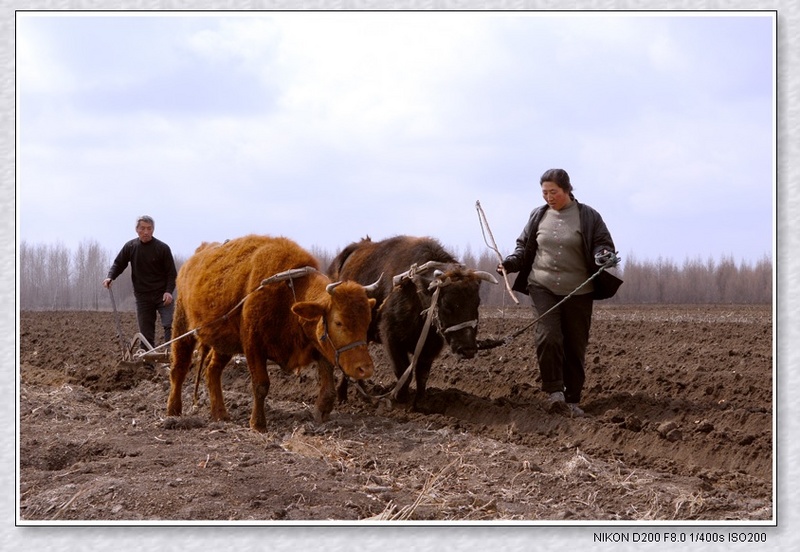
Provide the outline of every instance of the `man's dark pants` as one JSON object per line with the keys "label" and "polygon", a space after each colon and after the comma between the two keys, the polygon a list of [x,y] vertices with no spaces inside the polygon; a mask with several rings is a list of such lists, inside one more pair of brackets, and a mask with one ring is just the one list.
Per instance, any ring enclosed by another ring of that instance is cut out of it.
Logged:
{"label": "man's dark pants", "polygon": [[158,293],[140,294],[135,294],[137,317],[139,331],[151,346],[155,347],[155,330],[157,315],[161,317],[161,324],[164,329],[164,342],[171,341],[171,328],[174,310],[174,301],[167,306],[164,305],[163,296],[165,292],[156,292]]}

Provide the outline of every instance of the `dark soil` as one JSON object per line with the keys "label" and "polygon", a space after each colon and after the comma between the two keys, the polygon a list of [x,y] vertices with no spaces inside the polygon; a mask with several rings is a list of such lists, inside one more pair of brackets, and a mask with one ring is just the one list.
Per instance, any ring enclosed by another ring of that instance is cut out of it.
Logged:
{"label": "dark soil", "polygon": [[[275,522],[337,520],[500,522],[709,520],[767,521],[774,520],[772,311],[770,306],[609,306],[596,304],[583,405],[587,418],[568,418],[547,412],[532,347],[532,332],[465,362],[446,352],[435,362],[429,383],[430,395],[418,413],[386,400],[364,400],[351,384],[348,402],[337,406],[328,422],[317,426],[308,412],[316,396],[316,370],[287,375],[272,365],[267,433],[257,433],[247,427],[252,401],[246,364],[232,362],[225,371],[224,392],[232,422],[211,422],[203,384],[197,408],[192,411],[193,377],[184,390],[184,417],[165,417],[169,367],[124,364],[112,312],[20,312],[19,447],[18,522],[142,522],[200,520]],[[523,326],[530,317],[528,308],[483,310],[479,338],[502,337]],[[373,394],[389,391],[395,381],[381,348],[371,345],[377,372],[367,386]],[[135,334],[135,315],[122,313],[125,335]]]}

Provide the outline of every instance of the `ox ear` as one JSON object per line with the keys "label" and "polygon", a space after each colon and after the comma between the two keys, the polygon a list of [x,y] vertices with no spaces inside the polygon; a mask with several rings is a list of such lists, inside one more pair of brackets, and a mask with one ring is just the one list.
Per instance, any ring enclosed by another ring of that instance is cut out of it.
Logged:
{"label": "ox ear", "polygon": [[325,313],[325,307],[319,303],[311,302],[297,302],[291,308],[292,312],[293,312],[300,317],[307,320],[312,321],[322,317]]}

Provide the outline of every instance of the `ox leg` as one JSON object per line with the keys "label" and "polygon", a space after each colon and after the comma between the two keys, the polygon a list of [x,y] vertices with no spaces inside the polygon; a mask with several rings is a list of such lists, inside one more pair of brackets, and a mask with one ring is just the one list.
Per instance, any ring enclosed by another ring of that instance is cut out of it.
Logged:
{"label": "ox leg", "polygon": [[223,370],[232,357],[231,355],[219,353],[218,351],[212,349],[210,362],[206,370],[207,386],[209,392],[210,412],[212,420],[218,421],[229,420],[230,418],[224,403],[221,382],[221,377]]}
{"label": "ox leg", "polygon": [[[410,364],[409,354],[404,344],[400,342],[388,340],[385,348],[390,360],[397,379],[400,379]],[[409,399],[409,387],[412,378],[410,376],[397,394],[397,401],[403,403],[407,403]]]}
{"label": "ox leg", "polygon": [[443,347],[444,341],[436,334],[431,333],[428,336],[420,354],[415,370],[414,376],[416,385],[416,392],[413,404],[414,410],[418,410],[421,403],[425,398],[426,395],[427,383],[433,362],[440,352]]}
{"label": "ox leg", "polygon": [[267,369],[267,360],[260,355],[257,351],[250,351],[245,354],[251,377],[251,381],[253,393],[253,405],[250,420],[250,427],[254,430],[261,432],[266,431],[266,418],[265,414],[266,400],[270,386],[270,381]]}
{"label": "ox leg", "polygon": [[413,410],[419,410],[421,403],[425,398],[426,394],[427,383],[434,358],[426,355],[422,353],[415,368],[415,372],[414,376],[416,385],[416,392],[413,403]]}
{"label": "ox leg", "polygon": [[[196,343],[196,338],[191,334],[173,343],[171,351],[172,362],[170,372],[170,391],[167,406],[167,416],[178,416],[182,414],[182,387],[186,377],[192,365],[192,357]],[[175,321],[183,325],[183,316],[177,316]],[[177,309],[182,314],[182,309]],[[177,326],[181,328],[184,326]]]}
{"label": "ox leg", "polygon": [[333,365],[329,363],[326,359],[322,358],[317,362],[319,385],[319,391],[315,406],[313,413],[314,418],[317,423],[322,423],[328,420],[333,409],[336,398],[335,382]]}
{"label": "ox leg", "polygon": [[339,403],[343,403],[347,402],[348,383],[348,379],[346,375],[343,375],[342,379],[338,386],[337,391],[337,396]]}

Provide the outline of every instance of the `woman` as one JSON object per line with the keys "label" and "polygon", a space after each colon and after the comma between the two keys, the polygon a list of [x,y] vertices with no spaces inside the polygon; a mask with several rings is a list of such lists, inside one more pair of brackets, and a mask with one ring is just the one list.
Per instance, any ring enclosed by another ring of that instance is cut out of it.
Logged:
{"label": "woman", "polygon": [[519,272],[513,286],[513,290],[530,294],[536,312],[542,315],[574,291],[574,295],[538,322],[535,334],[536,349],[543,391],[549,393],[549,411],[569,416],[583,416],[584,412],[579,406],[585,379],[585,356],[590,330],[593,301],[613,296],[622,281],[605,271],[575,291],[600,268],[595,261],[596,256],[615,259],[613,240],[600,214],[592,208],[575,200],[568,173],[562,169],[550,169],[541,176],[540,183],[545,204],[533,210],[528,221],[516,242],[516,250],[501,263],[506,272]]}

